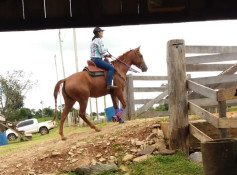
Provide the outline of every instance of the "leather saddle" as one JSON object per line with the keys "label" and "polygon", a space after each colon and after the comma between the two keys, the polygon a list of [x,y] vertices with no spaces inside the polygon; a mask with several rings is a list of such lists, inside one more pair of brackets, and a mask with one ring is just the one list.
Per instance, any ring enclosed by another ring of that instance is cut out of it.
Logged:
{"label": "leather saddle", "polygon": [[90,75],[94,77],[97,76],[104,76],[105,74],[104,70],[105,71],[106,70],[96,67],[96,65],[93,61],[89,60],[87,62],[88,66],[83,69],[83,71],[87,71]]}

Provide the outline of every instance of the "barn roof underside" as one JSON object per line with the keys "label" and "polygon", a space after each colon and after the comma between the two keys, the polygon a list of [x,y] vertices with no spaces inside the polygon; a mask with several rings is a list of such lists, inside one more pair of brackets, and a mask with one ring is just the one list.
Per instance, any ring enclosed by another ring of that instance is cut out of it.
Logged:
{"label": "barn roof underside", "polygon": [[31,30],[45,29],[81,27],[108,26],[147,24],[170,23],[177,22],[202,21],[211,20],[237,19],[237,0],[0,0],[0,31]]}

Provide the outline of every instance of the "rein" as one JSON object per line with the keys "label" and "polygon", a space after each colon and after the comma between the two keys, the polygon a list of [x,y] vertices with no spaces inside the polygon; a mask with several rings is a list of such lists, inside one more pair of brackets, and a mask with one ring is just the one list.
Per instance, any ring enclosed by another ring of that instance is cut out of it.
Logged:
{"label": "rein", "polygon": [[118,58],[114,57],[113,55],[108,52],[111,56],[111,57],[112,60],[116,60],[123,64],[127,67],[129,71],[131,71],[135,73],[140,73],[140,72],[136,70],[126,63]]}

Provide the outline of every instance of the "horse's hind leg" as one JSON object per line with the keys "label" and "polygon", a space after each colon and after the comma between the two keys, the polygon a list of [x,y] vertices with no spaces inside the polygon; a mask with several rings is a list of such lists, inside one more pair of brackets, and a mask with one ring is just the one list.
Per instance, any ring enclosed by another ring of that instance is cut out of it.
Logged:
{"label": "horse's hind leg", "polygon": [[90,127],[90,128],[95,129],[95,131],[99,132],[101,130],[99,129],[92,123],[86,118],[86,110],[88,99],[87,100],[83,100],[79,102],[80,106],[79,115]]}
{"label": "horse's hind leg", "polygon": [[62,140],[66,140],[66,137],[64,137],[63,130],[63,125],[67,116],[70,111],[72,107],[75,103],[75,101],[71,100],[65,100],[65,106],[61,115],[60,120],[60,126],[59,133],[61,136],[61,138]]}

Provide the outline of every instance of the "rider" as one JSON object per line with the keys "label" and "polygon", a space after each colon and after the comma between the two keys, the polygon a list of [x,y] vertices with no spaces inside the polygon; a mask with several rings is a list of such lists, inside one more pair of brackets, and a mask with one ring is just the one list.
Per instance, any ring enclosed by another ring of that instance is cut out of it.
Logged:
{"label": "rider", "polygon": [[[117,88],[117,86],[113,86],[112,83],[112,81],[113,75],[115,71],[114,67],[110,64],[107,58],[112,56],[106,52],[109,51],[105,48],[101,38],[103,37],[103,31],[105,31],[100,28],[101,27],[97,27],[93,29],[94,37],[92,38],[92,42],[90,47],[91,55],[91,60],[95,63],[97,67],[104,69],[108,71],[107,79],[106,81],[107,89],[112,89]],[[105,60],[101,59],[105,57]]]}

